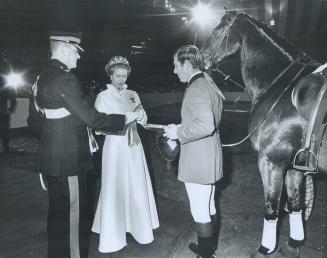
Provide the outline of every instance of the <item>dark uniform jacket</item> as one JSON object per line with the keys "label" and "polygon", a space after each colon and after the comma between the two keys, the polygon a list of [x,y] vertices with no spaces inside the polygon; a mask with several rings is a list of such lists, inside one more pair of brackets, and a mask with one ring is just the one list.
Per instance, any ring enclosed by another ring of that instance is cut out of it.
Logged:
{"label": "dark uniform jacket", "polygon": [[[78,80],[73,73],[68,70],[66,65],[57,60],[52,59],[40,75],[37,84],[37,94],[36,101],[41,108],[52,109],[66,108],[70,113],[70,115],[57,119],[51,119],[43,118],[39,150],[39,172],[46,175],[53,176],[73,176],[91,169],[93,165],[90,152],[87,126],[97,130],[109,133],[123,131],[125,123],[125,115],[107,115],[97,112],[94,107],[84,95]],[[29,121],[36,122],[35,118]]]}

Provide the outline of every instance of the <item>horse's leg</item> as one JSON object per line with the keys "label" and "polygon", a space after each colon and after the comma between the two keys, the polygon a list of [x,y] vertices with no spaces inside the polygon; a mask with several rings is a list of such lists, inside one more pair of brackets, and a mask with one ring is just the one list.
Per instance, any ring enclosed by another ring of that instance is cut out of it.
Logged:
{"label": "horse's leg", "polygon": [[283,177],[284,169],[276,163],[271,161],[263,152],[260,152],[258,156],[258,162],[259,168],[261,175],[264,190],[265,210],[265,214],[263,230],[261,245],[257,251],[249,257],[261,257],[270,254],[275,250],[276,246],[277,230],[277,226],[279,207],[281,195],[283,184]]}
{"label": "horse's leg", "polygon": [[290,214],[290,235],[291,239],[298,241],[304,241],[304,233],[302,215],[303,200],[304,180],[304,175],[302,171],[291,169],[293,170],[288,170],[285,178],[285,182],[287,193],[287,197],[288,207]]}
{"label": "horse's leg", "polygon": [[299,250],[299,246],[302,246],[304,241],[304,232],[302,212],[303,202],[302,200],[304,183],[304,176],[303,172],[292,169],[293,170],[288,170],[285,178],[285,182],[287,193],[287,201],[289,212],[290,234],[290,239],[288,243],[284,246],[280,248],[279,252],[283,254],[286,257],[299,257],[300,253]]}

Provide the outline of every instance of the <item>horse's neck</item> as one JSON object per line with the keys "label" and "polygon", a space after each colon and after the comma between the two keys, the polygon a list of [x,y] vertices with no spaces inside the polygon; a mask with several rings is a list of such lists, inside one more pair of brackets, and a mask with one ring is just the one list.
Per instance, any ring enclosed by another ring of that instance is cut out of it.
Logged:
{"label": "horse's neck", "polygon": [[252,102],[256,101],[258,97],[264,93],[268,89],[275,78],[293,61],[291,56],[284,52],[282,50],[279,46],[273,43],[270,39],[264,38],[257,32],[252,35],[250,41],[248,36],[243,39],[241,49],[241,69],[243,80],[248,91],[252,98]]}

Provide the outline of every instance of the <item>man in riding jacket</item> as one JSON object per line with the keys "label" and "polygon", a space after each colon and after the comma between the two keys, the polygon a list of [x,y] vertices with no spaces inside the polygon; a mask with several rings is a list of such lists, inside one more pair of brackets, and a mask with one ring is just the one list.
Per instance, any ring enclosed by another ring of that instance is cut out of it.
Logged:
{"label": "man in riding jacket", "polygon": [[222,152],[219,131],[219,124],[223,105],[222,101],[224,97],[220,91],[211,79],[201,71],[204,65],[203,58],[198,48],[193,45],[183,46],[177,50],[174,56],[174,71],[178,76],[181,82],[188,82],[182,103],[181,116],[182,120],[180,125],[168,125],[165,129],[165,136],[172,140],[177,139],[180,143],[180,155],[178,173],[178,180],[184,182],[189,200],[191,212],[196,225],[198,240],[198,244],[190,243],[189,248],[198,255],[196,257],[209,258],[215,257],[214,253],[217,248],[218,234],[218,222],[216,214],[215,200],[215,183],[222,178]]}
{"label": "man in riding jacket", "polygon": [[[90,128],[109,133],[118,133],[124,130],[125,125],[135,120],[138,114],[133,112],[122,115],[113,114],[107,115],[97,112],[94,107],[83,94],[80,82],[70,70],[76,68],[80,53],[85,51],[79,45],[81,38],[81,33],[76,31],[53,31],[49,33],[51,58],[49,62],[39,76],[33,88],[35,104],[35,109],[43,114],[39,150],[39,172],[43,174],[48,184],[49,205],[47,226],[48,238],[48,258],[86,258],[88,254],[89,241],[91,222],[91,207],[89,207],[89,199],[87,174],[93,168],[90,150],[96,147],[89,129]],[[37,112],[32,111],[30,116],[35,116]],[[31,123],[37,119],[29,119]],[[30,128],[37,128],[30,124]]]}

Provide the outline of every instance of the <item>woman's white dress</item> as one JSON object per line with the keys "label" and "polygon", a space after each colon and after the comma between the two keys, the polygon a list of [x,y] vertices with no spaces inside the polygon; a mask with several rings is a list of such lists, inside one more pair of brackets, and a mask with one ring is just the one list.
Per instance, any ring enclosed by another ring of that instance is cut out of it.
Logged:
{"label": "woman's white dress", "polygon": [[[104,143],[102,161],[102,179],[100,196],[93,224],[92,231],[100,234],[99,247],[99,252],[114,252],[123,248],[126,244],[126,232],[130,232],[136,241],[142,244],[146,244],[153,241],[153,229],[158,228],[159,224],[156,206],[151,182],[142,144],[140,142],[129,146],[128,132],[124,135],[107,135]],[[106,90],[98,94],[95,105],[97,110],[104,113],[124,114],[125,112],[132,111],[141,104],[139,97],[136,92],[127,89],[127,85],[120,93],[114,86],[109,84]],[[140,139],[136,131],[134,135],[134,142]]]}

